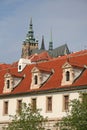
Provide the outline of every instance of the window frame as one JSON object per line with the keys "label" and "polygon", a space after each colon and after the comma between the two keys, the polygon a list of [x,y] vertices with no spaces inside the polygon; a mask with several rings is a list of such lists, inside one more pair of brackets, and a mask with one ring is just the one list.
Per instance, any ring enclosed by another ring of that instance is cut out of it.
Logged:
{"label": "window frame", "polygon": [[9,103],[8,101],[4,101],[3,104],[3,115],[8,115],[8,114],[9,105],[8,107]]}
{"label": "window frame", "polygon": [[46,112],[52,112],[52,104],[53,104],[52,100],[52,96],[47,96],[46,99]]}
{"label": "window frame", "polygon": [[17,113],[19,113],[21,109],[22,105],[22,99],[18,99],[17,102]]}
{"label": "window frame", "polygon": [[69,111],[69,94],[65,95],[63,95],[63,111]]}
{"label": "window frame", "polygon": [[37,109],[37,98],[32,98],[31,101],[32,109],[35,110]]}

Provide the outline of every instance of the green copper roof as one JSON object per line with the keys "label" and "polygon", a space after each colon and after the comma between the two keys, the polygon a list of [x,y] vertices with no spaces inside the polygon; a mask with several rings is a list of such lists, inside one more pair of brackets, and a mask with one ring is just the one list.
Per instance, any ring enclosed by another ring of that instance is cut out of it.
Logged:
{"label": "green copper roof", "polygon": [[49,51],[52,51],[53,50],[53,46],[52,35],[52,29],[51,31],[51,35],[49,45]]}
{"label": "green copper roof", "polygon": [[32,18],[30,20],[29,29],[28,33],[27,33],[25,42],[35,43],[33,42],[35,42],[34,33],[33,29]]}

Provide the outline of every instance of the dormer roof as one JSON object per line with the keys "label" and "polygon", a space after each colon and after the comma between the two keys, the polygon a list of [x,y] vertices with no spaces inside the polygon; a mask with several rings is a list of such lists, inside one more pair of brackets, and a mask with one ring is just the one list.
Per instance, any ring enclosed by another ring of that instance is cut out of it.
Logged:
{"label": "dormer roof", "polygon": [[[84,64],[86,67],[87,63],[87,50],[83,51],[81,51],[76,53],[70,54],[68,55],[69,57],[69,62],[70,66],[74,66],[75,69],[81,69],[82,71],[82,72],[72,84],[63,86],[61,85],[63,69],[64,65],[66,65],[67,61],[67,55],[52,59],[46,62],[40,62],[37,64],[32,64],[26,65],[25,69],[23,69],[23,71],[19,73],[18,70],[19,69],[15,66],[8,65],[4,66],[4,67],[5,68],[0,70],[0,95],[6,95],[3,93],[4,81],[4,76],[8,71],[8,67],[9,69],[9,73],[15,76],[22,77],[24,77],[22,81],[21,79],[20,85],[19,83],[18,86],[13,89],[14,90],[10,92],[10,95],[18,94],[23,93],[37,92],[41,92],[50,90],[62,90],[66,88],[70,89],[70,91],[73,87],[76,88],[78,87],[79,89],[83,87],[83,88],[86,87],[87,89],[87,70],[85,66],[84,68]],[[53,69],[53,73],[52,74],[46,82],[41,85],[41,87],[35,90],[31,90],[30,88],[32,80],[32,74],[31,72],[34,67],[37,67],[43,74],[43,72],[50,73]],[[0,64],[1,67],[3,68],[3,64]]]}

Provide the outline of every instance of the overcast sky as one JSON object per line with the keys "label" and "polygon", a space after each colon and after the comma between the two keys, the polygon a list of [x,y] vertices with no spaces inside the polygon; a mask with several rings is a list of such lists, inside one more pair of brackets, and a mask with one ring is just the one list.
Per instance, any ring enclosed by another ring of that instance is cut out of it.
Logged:
{"label": "overcast sky", "polygon": [[44,36],[45,45],[46,49],[48,49],[50,38],[50,31],[52,28],[53,46],[55,48],[64,44],[67,43],[68,46],[71,52],[87,49],[87,0],[0,0],[0,62],[9,63],[11,63],[17,61],[21,56],[21,54],[22,44],[26,37],[29,27],[30,19],[32,16],[34,34],[35,38],[39,40],[39,46],[40,48],[42,37],[43,34]]}

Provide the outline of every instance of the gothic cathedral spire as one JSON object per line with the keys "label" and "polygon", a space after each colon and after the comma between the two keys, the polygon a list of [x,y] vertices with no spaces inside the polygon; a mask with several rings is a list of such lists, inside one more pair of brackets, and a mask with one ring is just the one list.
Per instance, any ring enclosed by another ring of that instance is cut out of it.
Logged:
{"label": "gothic cathedral spire", "polygon": [[42,36],[42,39],[41,50],[45,50],[44,40],[44,36]]}
{"label": "gothic cathedral spire", "polygon": [[26,42],[32,42],[30,43],[34,42],[33,43],[35,42],[34,33],[33,29],[32,18],[30,19],[29,30],[26,36]]}
{"label": "gothic cathedral spire", "polygon": [[49,51],[52,51],[53,50],[53,46],[52,35],[52,31],[51,29],[51,33],[50,36],[51,34],[49,45]]}
{"label": "gothic cathedral spire", "polygon": [[36,39],[35,41],[34,34],[32,21],[32,17],[30,20],[29,28],[28,32],[26,36],[26,39],[23,44],[22,48],[22,52],[21,57],[24,58],[28,58],[32,53],[32,52],[33,49],[37,49],[38,47],[38,42]]}

